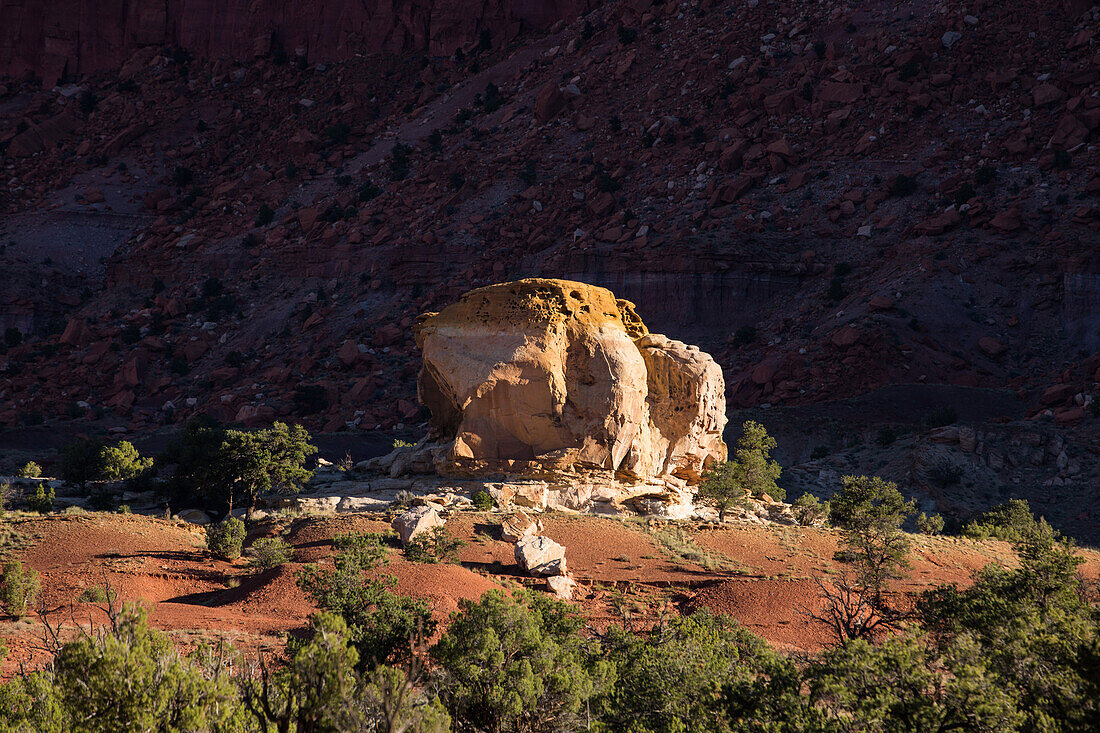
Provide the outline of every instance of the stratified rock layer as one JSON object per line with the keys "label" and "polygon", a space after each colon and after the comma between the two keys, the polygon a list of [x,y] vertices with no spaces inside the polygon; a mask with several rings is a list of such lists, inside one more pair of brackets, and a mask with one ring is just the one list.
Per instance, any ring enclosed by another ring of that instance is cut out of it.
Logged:
{"label": "stratified rock layer", "polygon": [[697,348],[649,332],[629,301],[617,300],[609,290],[577,282],[547,279],[529,279],[473,290],[441,312],[421,315],[414,334],[424,358],[418,386],[421,403],[430,408],[436,470],[445,475],[474,475],[502,470],[520,473],[605,469],[626,480],[669,476],[695,483],[706,464],[726,459],[727,450],[721,436],[726,422],[723,376],[716,362]]}
{"label": "stratified rock layer", "polygon": [[90,73],[123,65],[137,49],[175,45],[203,59],[226,58],[244,61],[270,52],[276,43],[292,54],[301,51],[312,61],[342,60],[358,53],[394,53],[420,51],[446,56],[461,46],[478,40],[486,30],[494,44],[514,38],[522,26],[542,28],[587,9],[585,0],[464,0],[416,3],[405,0],[326,0],[322,2],[271,0],[228,0],[217,4],[206,0],[92,0],[88,2],[29,3],[24,0],[0,0],[0,76],[34,74],[50,85],[67,74]]}

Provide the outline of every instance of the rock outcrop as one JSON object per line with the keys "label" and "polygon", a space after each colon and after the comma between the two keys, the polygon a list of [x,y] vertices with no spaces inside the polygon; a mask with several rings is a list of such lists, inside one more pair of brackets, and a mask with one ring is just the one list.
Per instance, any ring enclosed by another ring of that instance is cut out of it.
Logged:
{"label": "rock outcrop", "polygon": [[726,459],[727,450],[721,436],[726,423],[723,375],[715,361],[697,348],[649,332],[632,305],[603,288],[565,280],[529,279],[475,289],[441,312],[421,315],[415,328],[416,341],[424,354],[418,387],[420,401],[432,411],[430,443],[437,472],[449,476],[477,476],[503,472],[536,476],[588,470],[613,472],[616,479],[630,482],[661,476],[695,483],[707,464]]}

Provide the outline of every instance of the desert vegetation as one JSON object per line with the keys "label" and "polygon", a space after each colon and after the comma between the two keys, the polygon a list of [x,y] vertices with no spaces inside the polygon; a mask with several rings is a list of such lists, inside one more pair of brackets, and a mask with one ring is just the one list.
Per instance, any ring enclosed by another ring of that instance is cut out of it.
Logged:
{"label": "desert vegetation", "polygon": [[[965,589],[945,584],[909,597],[888,632],[849,636],[808,657],[785,655],[728,617],[705,611],[663,614],[655,623],[620,622],[601,630],[588,626],[573,606],[529,590],[491,591],[477,600],[462,601],[434,643],[431,617],[420,604],[394,593],[388,581],[371,579],[386,562],[383,537],[357,534],[338,536],[335,567],[308,566],[298,581],[320,607],[301,636],[290,637],[282,654],[249,657],[225,644],[203,645],[184,657],[162,632],[152,629],[141,607],[118,604],[110,591],[95,597],[102,603],[103,623],[69,641],[53,636],[51,661],[42,669],[12,678],[0,687],[0,720],[7,730],[384,731],[898,731],[902,730],[1085,731],[1098,713],[1095,667],[1099,620],[1092,589],[1076,574],[1078,561],[1069,542],[1038,522],[1015,545],[1015,566],[990,565]],[[867,566],[868,537],[890,536],[900,510],[888,486],[872,481],[852,481],[837,511],[851,535],[843,552],[859,556],[857,581],[873,589],[877,576]]]}

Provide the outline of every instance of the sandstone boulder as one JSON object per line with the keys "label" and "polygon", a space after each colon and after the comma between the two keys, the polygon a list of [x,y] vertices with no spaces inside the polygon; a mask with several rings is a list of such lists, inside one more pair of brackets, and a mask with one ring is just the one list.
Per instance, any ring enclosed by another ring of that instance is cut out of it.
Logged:
{"label": "sandstone boulder", "polygon": [[550,592],[554,593],[559,600],[567,601],[572,599],[574,590],[577,585],[576,581],[570,577],[563,575],[558,575],[547,578],[547,587]]}
{"label": "sandstone boulder", "polygon": [[206,512],[198,509],[187,509],[179,512],[177,516],[182,521],[198,525],[205,525],[210,523],[210,517]]}
{"label": "sandstone boulder", "polygon": [[517,542],[527,536],[534,534],[541,530],[541,523],[533,519],[526,513],[522,511],[517,511],[503,522],[501,526],[501,537],[502,541],[511,542]]}
{"label": "sandstone boulder", "polygon": [[605,469],[627,479],[672,476],[696,483],[705,466],[728,456],[722,436],[726,421],[723,375],[715,361],[697,348],[649,332],[630,304],[603,288],[564,280],[530,279],[473,290],[439,313],[423,314],[415,327],[415,338],[424,355],[418,386],[420,401],[431,410],[431,435],[437,472],[447,476],[474,476],[503,471],[513,473]]}
{"label": "sandstone boulder", "polygon": [[520,567],[531,576],[550,576],[565,575],[566,568],[565,548],[550,538],[542,536],[528,535],[519,540],[515,545],[514,552],[516,560]]}
{"label": "sandstone boulder", "polygon": [[411,540],[418,535],[431,530],[436,527],[444,526],[444,521],[434,507],[418,506],[405,512],[393,520],[392,526],[398,534],[402,545],[406,545]]}

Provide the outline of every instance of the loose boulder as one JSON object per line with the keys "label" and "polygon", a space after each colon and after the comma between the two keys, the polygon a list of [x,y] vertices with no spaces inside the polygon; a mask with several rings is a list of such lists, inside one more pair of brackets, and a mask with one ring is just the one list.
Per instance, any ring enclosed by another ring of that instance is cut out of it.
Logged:
{"label": "loose boulder", "polygon": [[416,536],[429,531],[436,527],[444,526],[445,522],[433,507],[425,506],[418,506],[405,512],[394,519],[392,525],[394,529],[398,533],[401,543],[405,545]]}
{"label": "loose boulder", "polygon": [[533,576],[550,576],[565,575],[566,567],[565,548],[551,539],[543,536],[528,535],[516,542],[514,550],[516,561],[524,571]]}
{"label": "loose boulder", "polygon": [[525,537],[529,535],[536,534],[542,529],[541,522],[533,519],[526,513],[521,510],[516,512],[503,521],[501,528],[501,540],[508,542],[517,542]]}
{"label": "loose boulder", "polygon": [[574,590],[577,585],[576,581],[572,577],[562,575],[547,577],[547,588],[551,592],[560,600],[567,601],[572,599]]}
{"label": "loose boulder", "polygon": [[583,283],[549,279],[529,279],[472,290],[442,312],[421,315],[413,332],[424,357],[418,387],[420,401],[431,410],[431,435],[436,471],[445,476],[476,476],[499,472],[538,474],[601,468],[626,478],[674,477],[695,483],[709,463],[725,460],[728,451],[721,437],[726,421],[723,375],[715,360],[698,348],[649,332],[630,302],[616,298],[609,290]]}

